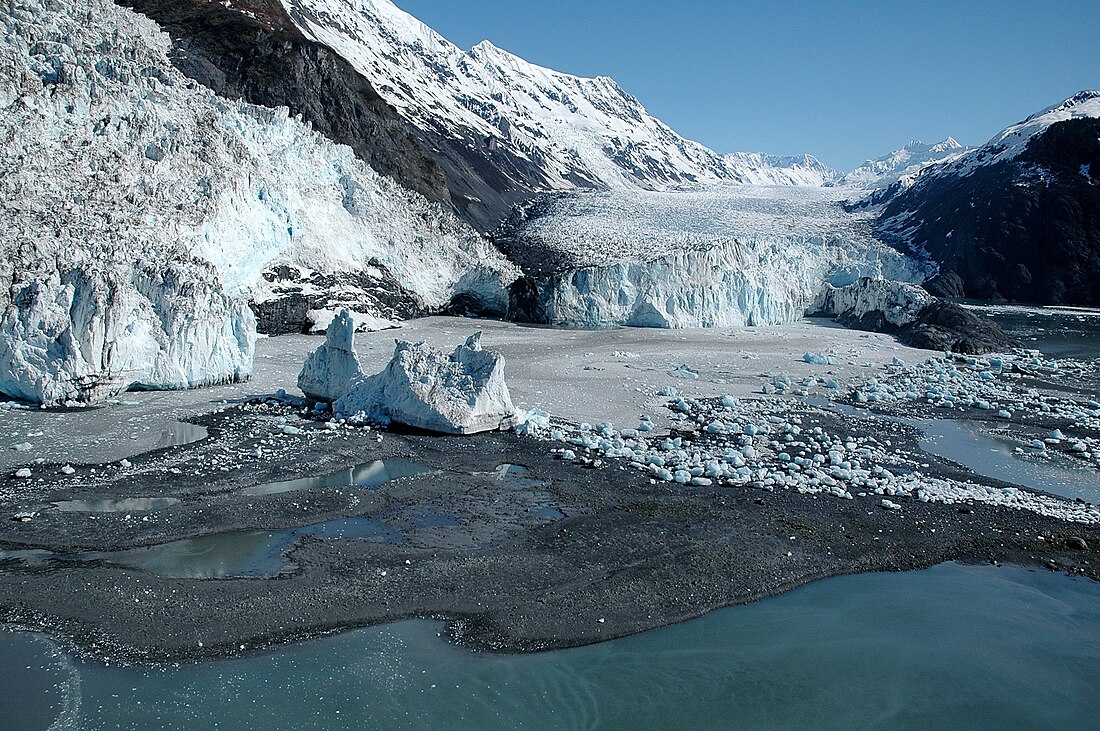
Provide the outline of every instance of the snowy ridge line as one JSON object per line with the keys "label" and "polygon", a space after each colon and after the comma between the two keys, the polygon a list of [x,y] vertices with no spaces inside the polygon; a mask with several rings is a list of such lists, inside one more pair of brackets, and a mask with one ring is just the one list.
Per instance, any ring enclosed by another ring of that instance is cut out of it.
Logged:
{"label": "snowy ridge line", "polygon": [[1015,159],[1025,152],[1031,141],[1056,123],[1073,119],[1090,118],[1100,118],[1100,90],[1084,90],[1069,98],[1004,129],[979,148],[967,152],[959,156],[948,159],[926,171],[926,175],[947,175],[966,176],[983,167]]}
{"label": "snowy ridge line", "polygon": [[640,102],[608,77],[582,78],[532,64],[484,40],[466,52],[388,0],[279,0],[304,35],[337,51],[374,85],[387,102],[418,128],[475,145],[504,146],[517,158],[528,162],[542,174],[541,189],[566,190],[579,186],[659,190],[678,185],[722,181],[806,185],[816,185],[837,175],[810,156],[781,158],[749,153],[724,157],[698,143],[686,139],[647,112]]}
{"label": "snowy ridge line", "polygon": [[930,166],[954,159],[970,150],[959,143],[952,136],[938,143],[927,145],[917,140],[913,140],[900,149],[879,158],[867,160],[861,165],[839,179],[838,184],[846,186],[882,188],[899,181],[913,179]]}

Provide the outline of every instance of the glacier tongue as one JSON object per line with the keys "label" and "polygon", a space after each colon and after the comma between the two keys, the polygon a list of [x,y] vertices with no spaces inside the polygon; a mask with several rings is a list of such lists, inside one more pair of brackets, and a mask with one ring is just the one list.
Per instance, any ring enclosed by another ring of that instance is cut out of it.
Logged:
{"label": "glacier tongue", "polygon": [[803,316],[827,284],[842,286],[866,276],[920,282],[930,273],[928,267],[874,241],[867,216],[848,214],[839,204],[845,193],[836,189],[726,185],[688,193],[594,193],[557,197],[537,202],[524,214],[518,214],[500,241],[529,275],[512,289],[512,317],[557,325],[580,326],[622,325],[677,328],[785,324]]}
{"label": "glacier tongue", "polygon": [[[339,304],[390,319],[393,314],[363,289],[346,302],[337,272],[380,283],[375,290],[416,304],[417,312],[443,308],[455,297],[503,311],[515,269],[492,246],[452,214],[374,172],[346,147],[333,144],[282,109],[267,109],[222,99],[180,74],[169,61],[170,39],[148,19],[105,0],[5,0],[0,19],[0,206],[0,257],[5,263],[0,270],[0,355],[8,369],[0,390],[12,396],[50,403],[71,399],[94,401],[128,387],[179,388],[248,377],[256,322],[245,302],[300,298],[302,326],[309,311]],[[313,277],[292,286],[264,275],[281,266]]]}

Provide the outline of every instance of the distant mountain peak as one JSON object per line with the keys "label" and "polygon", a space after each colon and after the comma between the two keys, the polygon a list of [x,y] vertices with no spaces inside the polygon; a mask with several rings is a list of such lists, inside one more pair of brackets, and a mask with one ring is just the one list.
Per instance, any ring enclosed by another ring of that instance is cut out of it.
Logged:
{"label": "distant mountain peak", "polygon": [[885,187],[908,175],[913,175],[929,165],[948,159],[963,152],[967,149],[951,136],[935,144],[927,144],[915,138],[901,148],[881,157],[868,160],[839,180],[841,184],[863,187]]}

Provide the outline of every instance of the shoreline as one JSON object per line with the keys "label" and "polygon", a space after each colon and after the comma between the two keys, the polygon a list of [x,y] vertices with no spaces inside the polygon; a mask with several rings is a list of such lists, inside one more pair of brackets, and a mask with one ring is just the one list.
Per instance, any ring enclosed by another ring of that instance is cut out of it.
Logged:
{"label": "shoreline", "polygon": [[[452,641],[482,652],[529,652],[590,644],[687,621],[717,609],[766,599],[823,578],[857,573],[922,569],[947,561],[1022,565],[1100,580],[1100,522],[1076,523],[1026,510],[965,499],[936,503],[888,493],[900,508],[888,509],[880,492],[845,496],[756,483],[681,485],[591,448],[504,433],[444,438],[325,424],[309,411],[285,402],[247,398],[290,386],[303,353],[321,340],[304,337],[268,344],[256,381],[225,391],[133,395],[133,402],[85,413],[18,412],[0,447],[31,437],[37,452],[6,452],[8,460],[50,456],[63,436],[45,437],[53,425],[88,416],[102,424],[130,425],[138,440],[119,427],[112,440],[85,445],[109,461],[51,461],[31,464],[32,479],[0,481],[0,510],[35,512],[28,522],[0,521],[0,551],[32,551],[0,559],[0,622],[40,628],[97,659],[145,665],[235,657],[332,633],[410,618],[445,620]],[[866,462],[918,470],[920,479],[998,489],[1011,486],[921,449],[919,431],[888,417],[929,412],[918,402],[879,403],[855,416],[833,408],[869,380],[918,377],[894,359],[928,359],[935,354],[904,348],[886,337],[806,321],[787,328],[716,331],[545,331],[492,322],[430,317],[400,331],[360,335],[358,351],[368,372],[388,359],[394,336],[446,344],[477,328],[509,358],[508,382],[519,406],[547,408],[568,437],[584,441],[583,416],[629,424],[642,413],[653,416],[654,434],[690,437],[695,448],[712,455],[734,437],[703,430],[723,393],[743,400],[723,419],[766,425],[770,414],[784,417],[756,446],[774,455],[795,420],[804,436],[819,428],[836,444],[875,448]],[[385,460],[404,460],[429,471],[372,486],[341,484],[268,495],[247,494],[256,485],[330,474]],[[208,430],[205,439],[119,458],[117,453],[179,415]],[[1097,378],[1092,367],[1008,380],[1054,394],[1096,390]],[[137,499],[160,501],[147,512],[124,502],[126,512],[61,512],[55,501]],[[1023,433],[1052,428],[1067,401],[1046,415],[1021,410],[1003,423]],[[822,406],[793,395],[764,395],[779,372],[829,398]],[[187,538],[215,535],[202,549],[225,552],[227,564],[202,563]],[[688,415],[666,394],[672,385],[692,407]],[[828,365],[805,362],[807,350],[829,354]],[[979,415],[956,409],[938,417],[965,420]],[[1086,551],[1068,547],[1074,536],[1087,542]],[[233,579],[242,565],[259,575]],[[1089,426],[1079,436],[1095,440],[1100,434]]]}
{"label": "shoreline", "polygon": [[[148,665],[230,658],[347,630],[414,618],[446,621],[451,640],[470,649],[495,652],[529,652],[581,646],[688,621],[720,608],[759,601],[823,578],[857,573],[923,569],[947,561],[1014,564],[1100,579],[1100,526],[1074,524],[1014,509],[978,504],[961,506],[903,500],[902,511],[885,511],[873,501],[738,488],[690,488],[650,483],[643,475],[621,468],[592,469],[555,460],[543,442],[505,434],[455,439],[386,433],[380,446],[377,432],[359,430],[337,444],[322,442],[283,458],[269,475],[316,458],[334,464],[374,444],[373,458],[410,457],[448,471],[368,489],[340,491],[350,509],[319,490],[264,497],[265,514],[256,514],[253,499],[220,489],[202,498],[203,476],[176,478],[163,486],[179,495],[184,481],[204,500],[201,521],[194,518],[195,506],[179,505],[180,523],[171,528],[143,525],[135,533],[122,516],[90,518],[97,534],[63,540],[67,518],[35,526],[38,539],[17,541],[20,546],[130,547],[204,533],[253,529],[271,530],[362,514],[407,514],[426,502],[447,508],[459,524],[408,529],[403,544],[305,537],[287,553],[295,571],[270,578],[185,578],[161,576],[103,564],[8,567],[0,576],[0,621],[39,629],[81,648],[81,654],[114,663]],[[212,441],[219,444],[231,432],[249,434],[253,420],[224,414],[208,417]],[[492,470],[505,462],[527,466],[522,488],[508,487]],[[149,460],[187,459],[214,446],[203,442],[150,455]],[[564,518],[547,521],[530,513],[548,494]],[[963,470],[924,453],[933,474],[952,475]],[[132,491],[132,481],[120,475],[114,487],[97,494],[123,496]],[[37,521],[4,527],[0,539],[10,546],[15,533]],[[1066,547],[1070,536],[1081,536],[1091,548],[1084,552]]]}

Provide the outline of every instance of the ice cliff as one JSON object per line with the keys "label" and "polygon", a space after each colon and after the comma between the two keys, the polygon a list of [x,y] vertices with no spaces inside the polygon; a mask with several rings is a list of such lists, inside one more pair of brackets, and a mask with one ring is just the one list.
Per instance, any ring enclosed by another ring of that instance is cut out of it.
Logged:
{"label": "ice cliff", "polygon": [[223,99],[180,74],[168,60],[170,41],[150,20],[103,0],[1,0],[0,5],[0,214],[0,358],[6,367],[0,392],[32,401],[97,400],[129,387],[178,388],[247,377],[251,367],[255,319],[244,302],[268,303],[289,297],[305,298],[303,312],[336,304],[389,318],[395,312],[386,305],[396,298],[414,314],[441,309],[457,298],[502,311],[514,269],[497,251],[451,213],[375,173],[346,147],[333,144],[282,109],[268,109]]}
{"label": "ice cliff", "polygon": [[517,319],[571,326],[627,325],[657,327],[715,327],[790,323],[804,315],[827,284],[843,286],[865,276],[920,283],[932,270],[871,238],[868,217],[846,213],[840,204],[844,193],[833,189],[725,185],[702,191],[670,193],[646,192],[560,195],[538,201],[514,216],[497,242],[518,261],[528,276],[513,285],[511,315]]}
{"label": "ice cliff", "polygon": [[480,332],[469,338],[449,355],[422,342],[414,343],[397,340],[393,357],[383,372],[359,381],[332,406],[336,413],[351,416],[361,414],[369,421],[382,424],[396,423],[433,432],[464,434],[511,428],[516,420],[516,412],[504,379],[505,362],[502,356],[482,349]]}

